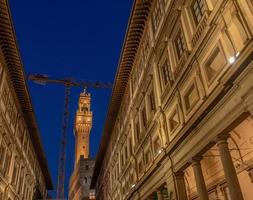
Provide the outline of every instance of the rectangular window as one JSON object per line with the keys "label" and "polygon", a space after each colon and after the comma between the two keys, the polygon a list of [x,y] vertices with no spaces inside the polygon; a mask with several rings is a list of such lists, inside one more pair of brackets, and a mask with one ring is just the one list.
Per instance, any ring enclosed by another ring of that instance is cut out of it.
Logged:
{"label": "rectangular window", "polygon": [[161,73],[163,82],[165,86],[169,83],[170,77],[168,61],[167,62],[167,59],[161,67]]}
{"label": "rectangular window", "polygon": [[136,121],[135,123],[135,127],[136,137],[139,142],[140,139],[140,128],[139,121]]}
{"label": "rectangular window", "polygon": [[147,123],[147,118],[146,111],[145,107],[144,107],[141,112],[142,117],[143,127],[146,127]]}
{"label": "rectangular window", "polygon": [[151,111],[155,111],[155,106],[156,108],[155,103],[154,91],[152,90],[149,95],[149,99],[150,109]]}
{"label": "rectangular window", "polygon": [[117,179],[119,177],[120,169],[120,162],[118,162],[117,165]]}
{"label": "rectangular window", "polygon": [[123,152],[121,153],[121,157],[122,169],[124,166],[125,162]]}
{"label": "rectangular window", "polygon": [[203,16],[205,11],[205,7],[204,0],[194,0],[192,3],[191,8],[194,19],[197,25],[200,22]]}
{"label": "rectangular window", "polygon": [[125,153],[125,159],[127,162],[128,156],[128,154],[127,147],[126,145],[124,149]]}
{"label": "rectangular window", "polygon": [[129,152],[131,156],[132,153],[132,138],[130,136],[129,141]]}
{"label": "rectangular window", "polygon": [[185,41],[182,30],[180,29],[177,34],[174,41],[176,50],[176,52],[179,60],[181,58],[183,54],[186,49]]}
{"label": "rectangular window", "polygon": [[164,0],[158,0],[155,4],[152,14],[152,18],[153,26],[154,31],[156,31],[160,23],[162,16],[162,15],[164,12],[164,6],[165,8]]}

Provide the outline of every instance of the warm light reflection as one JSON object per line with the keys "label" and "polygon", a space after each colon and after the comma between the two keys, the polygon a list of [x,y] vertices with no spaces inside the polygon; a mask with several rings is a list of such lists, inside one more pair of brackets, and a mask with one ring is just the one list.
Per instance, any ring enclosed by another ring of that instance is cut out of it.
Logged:
{"label": "warm light reflection", "polygon": [[232,56],[229,58],[229,63],[232,64],[235,62],[235,58],[236,57]]}

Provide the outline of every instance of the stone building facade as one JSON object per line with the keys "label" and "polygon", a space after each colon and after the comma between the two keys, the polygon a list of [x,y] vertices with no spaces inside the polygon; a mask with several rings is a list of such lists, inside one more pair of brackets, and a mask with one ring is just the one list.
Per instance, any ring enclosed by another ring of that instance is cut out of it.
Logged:
{"label": "stone building facade", "polygon": [[52,188],[52,183],[48,168],[46,159],[41,142],[38,129],[35,118],[26,82],[24,71],[16,42],[16,40],[7,0],[0,0],[0,200],[34,200],[47,198],[47,190]]}
{"label": "stone building facade", "polygon": [[132,10],[116,76],[108,113],[100,146],[96,161],[91,187],[96,189],[96,198],[100,200],[113,200],[134,199],[148,200],[152,199],[167,200],[192,200],[196,199],[207,200],[251,200],[253,196],[253,58],[253,44],[252,40],[253,26],[253,1],[247,0],[135,0]]}
{"label": "stone building facade", "polygon": [[69,200],[84,200],[95,199],[94,191],[90,189],[91,178],[93,173],[94,168],[95,160],[90,157],[89,149],[90,145],[90,133],[92,126],[92,122],[93,116],[91,110],[91,95],[85,91],[80,94],[78,105],[78,109],[76,113],[75,126],[74,132],[75,136],[75,157],[74,170],[70,179],[69,188]]}

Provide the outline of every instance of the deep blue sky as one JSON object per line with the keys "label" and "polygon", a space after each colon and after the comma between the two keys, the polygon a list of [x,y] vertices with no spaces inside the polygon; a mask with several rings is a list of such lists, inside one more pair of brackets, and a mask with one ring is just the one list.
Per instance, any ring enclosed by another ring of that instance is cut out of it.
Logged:
{"label": "deep blue sky", "polygon": [[[113,82],[125,33],[132,4],[132,0],[71,0],[27,0],[23,1],[9,0],[16,33],[22,59],[26,74],[35,73],[47,74],[54,78],[74,77],[78,79],[99,80],[106,82]],[[55,85],[42,86],[29,82],[29,87],[36,116],[40,130],[44,148],[46,153],[55,188],[56,188],[57,170],[61,124],[63,105],[64,87]],[[91,156],[95,156],[99,145],[111,92],[110,90],[94,90],[90,89],[92,96],[92,108],[94,115],[94,121],[91,136]],[[73,123],[79,94],[83,88],[72,88],[71,93],[70,117],[68,137],[66,176],[66,190],[68,187],[68,180],[71,174],[73,168],[74,146]]]}

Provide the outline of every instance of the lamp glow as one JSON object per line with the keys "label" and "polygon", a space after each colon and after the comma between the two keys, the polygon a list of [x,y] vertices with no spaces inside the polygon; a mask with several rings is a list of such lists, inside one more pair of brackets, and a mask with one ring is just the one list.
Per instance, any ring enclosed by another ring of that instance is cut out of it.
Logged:
{"label": "lamp glow", "polygon": [[235,62],[235,57],[233,56],[229,58],[229,63],[232,64]]}

